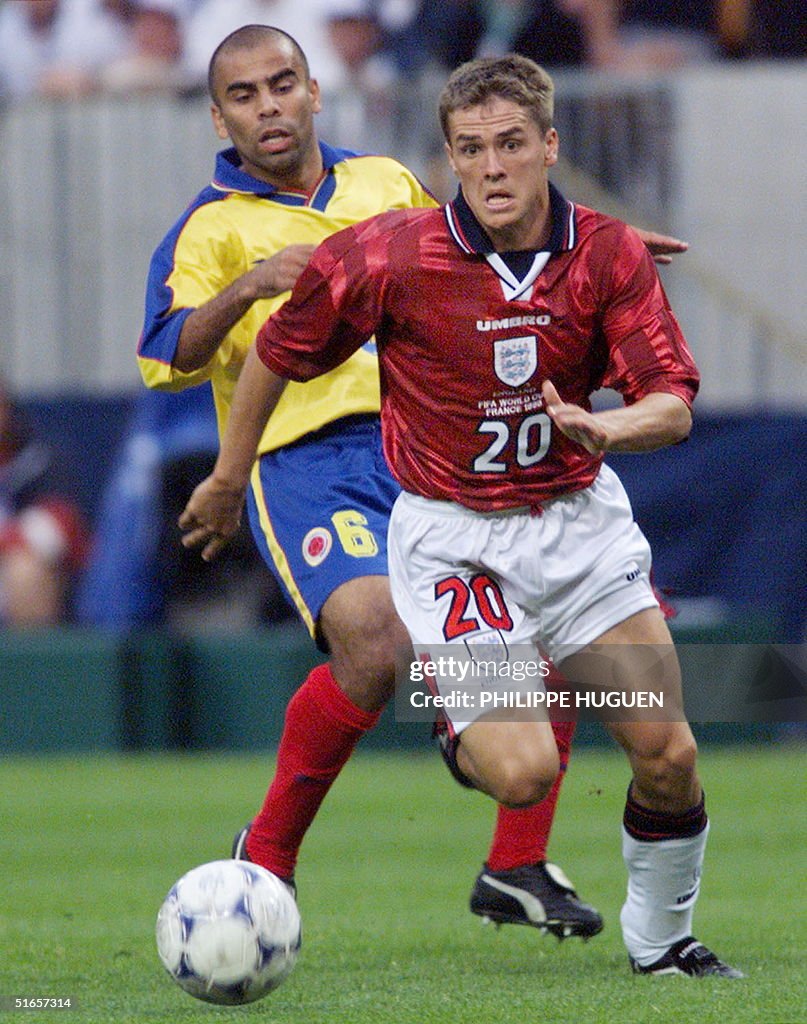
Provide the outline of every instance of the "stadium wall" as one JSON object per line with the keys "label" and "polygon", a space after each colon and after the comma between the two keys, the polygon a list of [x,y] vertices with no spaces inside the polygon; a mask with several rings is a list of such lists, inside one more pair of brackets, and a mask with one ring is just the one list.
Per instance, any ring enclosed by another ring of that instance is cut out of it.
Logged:
{"label": "stadium wall", "polygon": [[[295,623],[247,632],[182,636],[161,629],[124,634],[70,627],[26,632],[0,631],[0,750],[4,755],[107,750],[215,750],[242,751],[273,748],[279,738],[286,704],[303,679],[321,659],[303,628]],[[390,709],[364,743],[368,748],[425,746],[431,731],[421,723],[396,723]]]}
{"label": "stadium wall", "polygon": [[[4,756],[102,751],[211,750],[239,752],[273,749],[280,736],[285,708],[289,698],[320,658],[302,627],[283,625],[249,632],[182,636],[163,630],[143,631],[126,635],[70,627],[27,632],[0,632],[0,750]],[[716,675],[731,671],[730,659],[713,660],[715,644],[769,639],[766,623],[744,624],[741,628],[678,630],[682,653],[690,674],[726,686]],[[425,722],[397,721],[392,705],[386,709],[378,726],[362,740],[363,749],[430,749],[430,726]],[[729,722],[693,726],[700,740],[712,742],[768,741],[782,732],[779,725]],[[595,722],[583,722],[578,728],[577,742],[587,745],[609,743],[606,735]]]}

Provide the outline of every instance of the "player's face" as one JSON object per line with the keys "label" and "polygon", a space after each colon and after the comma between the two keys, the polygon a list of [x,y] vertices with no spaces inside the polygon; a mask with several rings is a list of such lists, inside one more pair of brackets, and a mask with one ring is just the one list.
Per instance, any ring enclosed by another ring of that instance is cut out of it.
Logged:
{"label": "player's face", "polygon": [[481,105],[455,111],[448,117],[449,137],[447,148],[450,163],[461,184],[465,200],[499,252],[537,248],[546,241],[551,226],[549,216],[548,170],[557,160],[558,138],[554,127],[544,134],[527,110],[511,100],[495,97]]}
{"label": "player's face", "polygon": [[290,187],[307,191],[315,185],[323,169],[314,127],[314,114],[320,110],[319,88],[315,80],[306,78],[305,69],[290,43],[282,37],[268,39],[256,46],[223,54],[218,58],[213,83],[216,100],[211,107],[214,126],[220,138],[230,139],[240,155],[243,169],[252,176],[281,188]]}

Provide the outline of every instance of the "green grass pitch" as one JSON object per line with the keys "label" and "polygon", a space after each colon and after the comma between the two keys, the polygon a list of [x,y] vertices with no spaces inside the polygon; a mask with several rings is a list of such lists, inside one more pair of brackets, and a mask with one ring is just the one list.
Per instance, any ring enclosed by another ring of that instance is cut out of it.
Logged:
{"label": "green grass pitch", "polygon": [[[301,1024],[578,1024],[795,1024],[807,1021],[805,893],[805,748],[781,746],[706,749],[700,762],[713,827],[696,924],[697,936],[749,975],[742,982],[630,976],[617,920],[625,881],[619,847],[619,824],[627,776],[625,762],[616,752],[586,749],[575,752],[550,852],[606,917],[606,931],[587,944],[542,937],[535,929],[485,926],[467,911],[468,894],[487,847],[493,816],[493,803],[453,784],[435,753],[358,754],[339,779],[309,835],[298,868],[304,945],[295,972],[280,989],[250,1007],[223,1009],[196,1002],[175,986],[159,965],[154,942],[155,913],[171,884],[191,866],[227,855],[231,834],[251,815],[263,794],[272,757],[175,756],[0,760],[0,998],[0,1022],[61,1021],[65,1024],[260,1020]],[[14,997],[70,997],[75,1007],[68,1011],[14,1011],[8,1001]]]}

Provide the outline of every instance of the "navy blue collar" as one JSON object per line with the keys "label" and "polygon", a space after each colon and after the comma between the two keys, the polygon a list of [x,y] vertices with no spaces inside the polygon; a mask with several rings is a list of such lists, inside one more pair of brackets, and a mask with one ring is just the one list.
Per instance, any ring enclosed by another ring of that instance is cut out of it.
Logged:
{"label": "navy blue collar", "polygon": [[[309,205],[320,206],[319,198],[323,188],[323,182],[327,182],[335,165],[357,155],[355,152],[334,147],[320,141],[319,146],[323,161],[324,177],[311,197],[301,191],[280,189],[254,177],[243,170],[240,165],[240,156],[234,147],[222,150],[217,155],[212,186],[222,191],[252,194],[264,198],[271,198],[290,205]],[[332,189],[325,188],[325,193],[332,193]]]}
{"label": "navy blue collar", "polygon": [[[495,252],[495,247],[484,229],[471,210],[460,188],[454,201],[446,205],[446,215],[452,235],[460,246],[467,252],[486,256]],[[553,184],[549,182],[550,211],[551,215],[551,233],[548,242],[540,251],[553,253],[572,249],[576,239],[575,208]],[[499,254],[509,265],[512,257],[525,256],[531,261],[537,250],[530,250],[523,253],[501,253]]]}

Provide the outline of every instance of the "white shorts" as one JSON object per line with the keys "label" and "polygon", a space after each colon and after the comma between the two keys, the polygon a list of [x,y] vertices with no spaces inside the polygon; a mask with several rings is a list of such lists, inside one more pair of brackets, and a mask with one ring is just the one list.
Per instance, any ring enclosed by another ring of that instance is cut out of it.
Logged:
{"label": "white shorts", "polygon": [[[541,514],[532,515],[527,508],[482,514],[451,502],[438,501],[403,492],[393,506],[389,530],[389,572],[393,602],[410,635],[417,657],[432,660],[450,644],[452,657],[474,660],[473,650],[500,650],[523,644],[557,663],[600,637],[604,632],[641,610],[658,606],[649,578],[651,561],[650,546],[633,518],[629,500],[616,474],[604,464],[592,486],[546,503]],[[445,714],[458,733],[484,711]]]}

